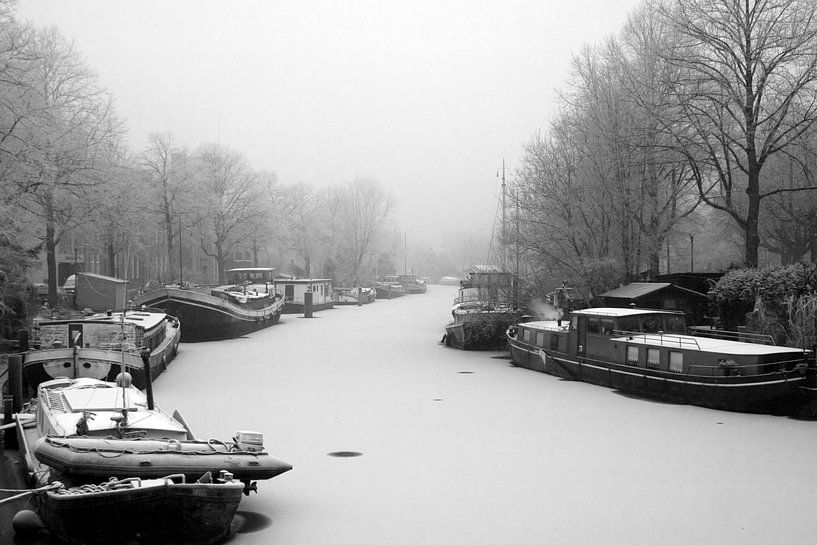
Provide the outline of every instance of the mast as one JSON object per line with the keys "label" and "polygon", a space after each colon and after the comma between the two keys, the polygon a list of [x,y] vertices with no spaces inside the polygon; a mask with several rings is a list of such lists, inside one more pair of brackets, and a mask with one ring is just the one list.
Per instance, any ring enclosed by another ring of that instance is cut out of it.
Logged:
{"label": "mast", "polygon": [[506,249],[507,234],[506,229],[506,194],[505,171],[505,161],[503,157],[502,166],[502,182],[501,186],[502,190],[502,224],[501,239],[500,243],[501,247],[501,257],[500,259],[502,268],[505,269],[507,260]]}

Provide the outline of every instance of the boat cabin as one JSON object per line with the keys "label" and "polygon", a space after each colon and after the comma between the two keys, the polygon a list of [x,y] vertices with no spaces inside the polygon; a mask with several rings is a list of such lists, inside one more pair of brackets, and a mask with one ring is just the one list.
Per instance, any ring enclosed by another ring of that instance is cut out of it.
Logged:
{"label": "boat cabin", "polygon": [[227,276],[228,282],[235,285],[242,284],[273,284],[275,280],[275,268],[266,268],[256,267],[254,268],[235,268],[227,270]]}
{"label": "boat cabin", "polygon": [[[152,437],[162,437],[180,440],[186,439],[189,433],[181,424],[169,418],[159,409],[148,410],[146,395],[133,386],[122,388],[113,383],[86,378],[61,378],[41,383],[38,388],[37,425],[41,436],[67,437],[77,435],[107,437],[115,434],[118,424],[122,423],[124,430],[129,433]],[[127,421],[121,419],[124,410],[128,415]]]}
{"label": "boat cabin", "polygon": [[459,294],[454,303],[479,302],[510,302],[512,299],[514,283],[514,275],[497,267],[485,265],[476,265],[469,269],[466,279],[461,281]]}
{"label": "boat cabin", "polygon": [[283,314],[299,313],[306,311],[305,302],[307,293],[311,293],[312,309],[316,311],[334,307],[332,283],[331,279],[302,279],[278,278],[276,281],[276,286],[283,287],[283,292],[285,303]]}
{"label": "boat cabin", "polygon": [[135,350],[144,346],[152,350],[159,346],[167,336],[165,323],[169,316],[162,311],[141,309],[126,311],[123,316],[122,312],[95,314],[81,319],[46,321],[40,322],[35,326],[34,345],[42,348],[71,347],[97,348],[105,350]]}

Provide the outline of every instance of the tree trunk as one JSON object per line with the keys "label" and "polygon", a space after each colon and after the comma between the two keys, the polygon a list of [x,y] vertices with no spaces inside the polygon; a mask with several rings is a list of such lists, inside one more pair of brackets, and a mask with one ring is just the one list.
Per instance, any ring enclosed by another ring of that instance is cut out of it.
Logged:
{"label": "tree trunk", "polygon": [[116,277],[116,254],[113,242],[109,241],[106,246],[107,254],[107,269],[106,274],[112,277]]}
{"label": "tree trunk", "polygon": [[169,276],[169,281],[174,281],[176,277],[174,270],[175,266],[174,253],[174,240],[172,218],[168,212],[165,213],[166,237],[166,248],[167,256],[166,269],[163,273],[163,280],[167,281]]}
{"label": "tree trunk", "polygon": [[54,308],[57,303],[57,272],[56,253],[55,230],[53,219],[49,215],[46,224],[46,238],[45,242],[46,246],[47,264],[48,298],[49,307]]}
{"label": "tree trunk", "polygon": [[745,242],[745,265],[750,268],[758,266],[759,247],[760,239],[758,230],[760,203],[759,186],[759,180],[760,168],[754,159],[752,150],[749,150],[749,173],[747,187],[746,191],[748,199],[748,207],[746,219]]}

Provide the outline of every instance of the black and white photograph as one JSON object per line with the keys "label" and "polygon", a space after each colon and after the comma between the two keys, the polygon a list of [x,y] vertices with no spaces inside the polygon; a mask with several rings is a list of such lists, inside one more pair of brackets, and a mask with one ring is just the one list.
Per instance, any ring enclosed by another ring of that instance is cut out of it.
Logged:
{"label": "black and white photograph", "polygon": [[817,4],[812,0],[139,0],[0,0],[0,539],[11,545],[791,545],[817,540],[817,485],[812,454],[817,454]]}

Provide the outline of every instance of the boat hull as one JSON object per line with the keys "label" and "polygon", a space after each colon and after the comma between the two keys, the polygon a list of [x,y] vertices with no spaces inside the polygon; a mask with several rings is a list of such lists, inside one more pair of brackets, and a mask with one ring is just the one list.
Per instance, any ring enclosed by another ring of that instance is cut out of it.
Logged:
{"label": "boat hull", "polygon": [[[139,389],[144,389],[148,383],[143,361],[138,351],[132,350],[119,351],[77,346],[70,348],[43,348],[29,351],[25,355],[23,368],[25,377],[30,386],[35,387],[43,382],[60,377],[79,378],[87,377],[110,382],[114,382],[121,371],[123,365],[132,378],[132,384]],[[152,382],[165,370],[177,354],[181,335],[181,330],[178,320],[171,319],[166,322],[166,332],[163,341],[151,351],[149,359],[150,377]]]}
{"label": "boat hull", "polygon": [[[283,309],[283,314],[304,314],[306,309],[303,302],[287,301]],[[330,300],[322,303],[316,303],[312,305],[312,311],[315,312],[334,308],[335,301]]]}
{"label": "boat hull", "polygon": [[610,362],[573,357],[533,346],[508,335],[508,342],[513,362],[521,367],[563,378],[603,386],[636,396],[683,404],[688,404],[721,410],[758,413],[788,413],[803,399],[802,386],[806,385],[807,377],[802,368],[772,373],[762,376],[702,377],[646,369]]}
{"label": "boat hull", "polygon": [[170,474],[183,474],[189,480],[195,479],[208,471],[216,475],[220,470],[226,470],[242,481],[249,481],[269,479],[292,469],[291,465],[276,459],[265,452],[254,452],[232,449],[230,444],[219,441],[175,441],[151,439],[122,439],[87,437],[44,437],[37,440],[33,448],[34,455],[40,463],[48,466],[62,478],[72,483],[97,482],[111,477],[124,478],[136,475],[141,478],[158,478]]}
{"label": "boat hull", "polygon": [[178,317],[184,325],[181,340],[185,342],[196,342],[218,340],[238,337],[271,326],[279,321],[284,305],[283,300],[277,299],[269,306],[258,308],[245,308],[219,297],[190,290],[171,288],[163,288],[139,296],[136,301],[137,304],[161,309],[168,313]]}
{"label": "boat hull", "polygon": [[379,285],[375,287],[376,293],[376,299],[392,299],[400,297],[405,295],[405,289],[401,286],[397,287],[391,286],[381,286]]}
{"label": "boat hull", "polygon": [[39,512],[44,525],[51,533],[72,544],[93,545],[108,545],[112,543],[165,544],[213,544],[221,541],[229,535],[232,521],[241,500],[244,486],[239,482],[216,483],[170,483],[84,493],[59,494],[49,490],[39,501]]}
{"label": "boat hull", "polygon": [[466,350],[495,350],[504,349],[507,345],[506,330],[518,321],[520,313],[515,311],[474,311],[462,312],[454,311],[454,321],[446,325],[445,341],[446,345]]}

